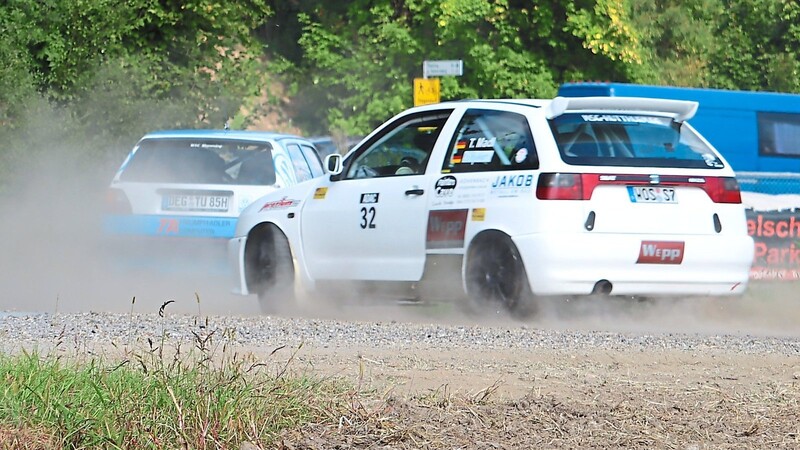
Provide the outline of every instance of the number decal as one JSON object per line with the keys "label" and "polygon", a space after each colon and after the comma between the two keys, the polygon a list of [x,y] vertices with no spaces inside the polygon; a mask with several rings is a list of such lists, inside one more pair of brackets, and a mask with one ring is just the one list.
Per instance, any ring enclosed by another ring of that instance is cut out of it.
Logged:
{"label": "number decal", "polygon": [[361,219],[360,228],[365,229],[369,228],[371,229],[376,228],[374,221],[376,213],[375,207],[361,207]]}

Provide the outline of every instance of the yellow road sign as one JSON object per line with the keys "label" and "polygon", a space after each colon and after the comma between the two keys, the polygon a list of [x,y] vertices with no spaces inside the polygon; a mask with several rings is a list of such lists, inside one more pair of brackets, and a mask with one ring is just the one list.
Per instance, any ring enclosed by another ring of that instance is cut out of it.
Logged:
{"label": "yellow road sign", "polygon": [[439,78],[414,78],[414,106],[436,103],[440,102],[440,82]]}

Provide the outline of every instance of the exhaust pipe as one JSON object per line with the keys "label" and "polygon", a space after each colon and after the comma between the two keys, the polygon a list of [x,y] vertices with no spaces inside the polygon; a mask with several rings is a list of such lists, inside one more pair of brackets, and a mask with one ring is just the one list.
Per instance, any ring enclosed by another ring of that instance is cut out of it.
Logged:
{"label": "exhaust pipe", "polygon": [[593,295],[607,295],[611,293],[613,287],[611,282],[607,280],[603,279],[598,281],[594,286],[592,292]]}

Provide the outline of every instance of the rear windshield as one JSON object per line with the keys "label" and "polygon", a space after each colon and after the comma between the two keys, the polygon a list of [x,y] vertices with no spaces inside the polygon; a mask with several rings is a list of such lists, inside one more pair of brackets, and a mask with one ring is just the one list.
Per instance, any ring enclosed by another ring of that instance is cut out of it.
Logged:
{"label": "rear windshield", "polygon": [[182,139],[146,139],[141,142],[119,177],[122,181],[171,183],[270,185],[275,184],[275,172],[270,143],[206,139]]}
{"label": "rear windshield", "polygon": [[712,149],[701,140],[693,130],[669,118],[648,115],[596,114],[580,114],[575,113],[562,115],[551,120],[550,123],[563,160],[568,164],[581,165],[695,168],[724,168],[723,163]]}

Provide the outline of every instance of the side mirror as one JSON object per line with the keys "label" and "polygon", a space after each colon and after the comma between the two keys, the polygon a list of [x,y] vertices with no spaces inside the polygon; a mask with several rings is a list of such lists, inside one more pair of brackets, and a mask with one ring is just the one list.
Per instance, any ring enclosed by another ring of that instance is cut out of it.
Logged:
{"label": "side mirror", "polygon": [[342,172],[343,168],[343,158],[341,154],[333,153],[326,156],[324,163],[325,169],[328,174],[334,175],[338,175]]}

